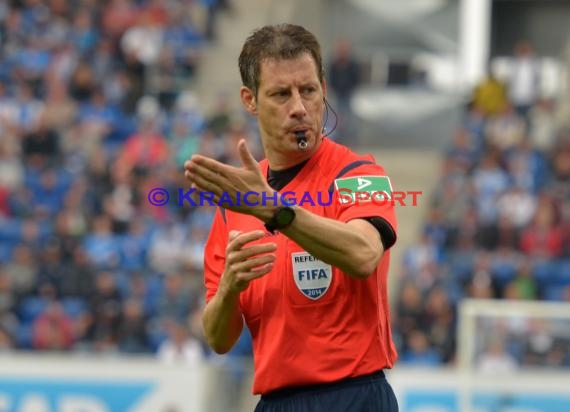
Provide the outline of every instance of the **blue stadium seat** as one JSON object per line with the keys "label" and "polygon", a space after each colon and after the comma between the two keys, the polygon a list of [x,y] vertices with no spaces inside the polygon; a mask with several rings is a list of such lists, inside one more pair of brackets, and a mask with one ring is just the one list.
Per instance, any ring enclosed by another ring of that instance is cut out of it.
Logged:
{"label": "blue stadium seat", "polygon": [[29,168],[25,170],[24,179],[24,183],[27,188],[32,192],[36,191],[37,190],[41,187],[41,175],[39,171],[30,169]]}
{"label": "blue stadium seat", "polygon": [[12,243],[4,241],[0,241],[0,263],[5,263],[11,260],[14,245]]}
{"label": "blue stadium seat", "polygon": [[164,288],[163,280],[159,276],[155,276],[147,279],[147,293],[146,298],[144,304],[145,308],[145,312],[150,316],[154,316],[156,313],[156,308],[158,299],[162,295]]}
{"label": "blue stadium seat", "polygon": [[20,320],[25,324],[31,324],[47,307],[49,303],[48,301],[42,298],[34,297],[27,298],[21,303],[19,312],[20,316]]}
{"label": "blue stadium seat", "polygon": [[545,289],[542,297],[544,300],[551,301],[562,301],[563,299],[563,288],[562,288],[558,286],[550,286],[546,288]]}
{"label": "blue stadium seat", "polygon": [[13,219],[8,219],[4,220],[0,226],[0,241],[6,241],[4,242],[14,243],[18,242],[20,238],[21,228],[21,220],[12,218]]}
{"label": "blue stadium seat", "polygon": [[148,331],[148,340],[150,348],[152,352],[157,352],[161,344],[168,339],[168,333],[160,323],[159,323],[156,318],[154,320],[150,321]]}
{"label": "blue stadium seat", "polygon": [[462,281],[467,281],[471,276],[473,269],[473,258],[472,254],[468,254],[452,253],[449,260],[449,270],[453,278]]}
{"label": "blue stadium seat", "polygon": [[506,349],[508,353],[514,357],[519,362],[521,362],[523,358],[524,350],[524,343],[516,340],[509,340],[506,345]]}
{"label": "blue stadium seat", "polygon": [[450,283],[445,285],[445,290],[450,304],[454,307],[465,297],[465,294],[461,287],[456,283]]}
{"label": "blue stadium seat", "polygon": [[559,284],[565,286],[570,284],[570,259],[561,259],[556,262],[556,279]]}
{"label": "blue stadium seat", "polygon": [[533,273],[535,281],[540,284],[547,283],[551,282],[555,277],[556,269],[554,262],[550,261],[537,261],[533,263]]}
{"label": "blue stadium seat", "polygon": [[517,272],[517,268],[513,265],[506,263],[500,263],[498,264],[494,264],[491,268],[492,276],[496,283],[501,287],[502,287],[514,280],[516,276]]}
{"label": "blue stadium seat", "polygon": [[74,298],[68,297],[69,298],[64,298],[61,302],[64,310],[66,314],[73,318],[77,318],[82,314],[87,311],[88,307],[87,303],[82,299],[78,298]]}
{"label": "blue stadium seat", "polygon": [[33,343],[33,330],[31,324],[20,324],[16,329],[14,338],[16,345],[19,349],[32,349]]}

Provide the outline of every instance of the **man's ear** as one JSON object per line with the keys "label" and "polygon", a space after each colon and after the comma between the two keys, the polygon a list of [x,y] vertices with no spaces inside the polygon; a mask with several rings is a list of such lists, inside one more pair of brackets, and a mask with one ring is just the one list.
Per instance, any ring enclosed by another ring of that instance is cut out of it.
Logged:
{"label": "man's ear", "polygon": [[327,83],[325,79],[323,79],[322,84],[323,97],[326,98],[327,96]]}
{"label": "man's ear", "polygon": [[248,88],[243,85],[240,89],[240,95],[242,103],[246,111],[253,115],[257,115],[257,111],[256,100],[253,92]]}

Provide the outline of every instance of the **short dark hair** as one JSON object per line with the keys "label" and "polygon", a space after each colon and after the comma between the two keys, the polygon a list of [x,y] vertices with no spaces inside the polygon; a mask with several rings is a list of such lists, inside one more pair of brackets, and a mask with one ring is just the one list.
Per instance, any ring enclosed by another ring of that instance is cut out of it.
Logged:
{"label": "short dark hair", "polygon": [[322,63],[321,48],[319,42],[313,34],[302,26],[290,24],[280,24],[278,25],[268,25],[256,30],[246,39],[239,57],[239,69],[243,85],[247,87],[253,91],[254,95],[257,95],[260,82],[261,61],[268,59],[273,59],[278,60],[295,58],[304,53],[309,53],[313,58],[316,64],[319,81],[323,84],[324,76],[324,71]]}

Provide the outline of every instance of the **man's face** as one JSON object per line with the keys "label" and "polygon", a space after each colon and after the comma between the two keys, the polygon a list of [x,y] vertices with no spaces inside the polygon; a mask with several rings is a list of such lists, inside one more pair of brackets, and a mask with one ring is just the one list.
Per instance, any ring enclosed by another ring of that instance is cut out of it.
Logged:
{"label": "man's face", "polygon": [[261,63],[260,83],[257,98],[253,98],[254,114],[258,116],[264,146],[268,155],[272,152],[282,153],[299,152],[295,132],[301,130],[306,132],[306,136],[310,151],[316,147],[321,135],[324,100],[326,89],[319,81],[316,64],[309,54],[303,54],[295,58],[286,60],[266,60]]}

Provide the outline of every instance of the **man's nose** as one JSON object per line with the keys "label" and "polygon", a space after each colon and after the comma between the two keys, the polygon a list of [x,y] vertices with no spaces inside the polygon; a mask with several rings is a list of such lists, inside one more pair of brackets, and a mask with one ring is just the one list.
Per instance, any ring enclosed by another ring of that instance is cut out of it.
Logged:
{"label": "man's nose", "polygon": [[306,116],[307,112],[305,107],[305,103],[301,95],[298,91],[294,91],[292,95],[291,107],[290,116],[296,118],[302,118]]}

